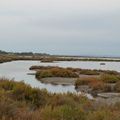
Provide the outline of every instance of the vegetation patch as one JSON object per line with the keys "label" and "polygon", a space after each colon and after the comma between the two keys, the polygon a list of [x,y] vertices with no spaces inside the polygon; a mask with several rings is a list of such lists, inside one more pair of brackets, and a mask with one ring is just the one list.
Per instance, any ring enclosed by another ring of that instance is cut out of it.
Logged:
{"label": "vegetation patch", "polygon": [[101,80],[106,83],[115,83],[119,81],[120,81],[120,75],[107,74],[103,74],[100,76],[100,80]]}
{"label": "vegetation patch", "polygon": [[90,77],[86,78],[81,78],[83,79],[79,78],[77,79],[75,83],[76,88],[78,88],[80,86],[84,85],[88,85],[92,90],[93,91],[98,90],[96,91],[101,90],[103,90],[104,84],[104,83],[97,78],[93,77],[90,78]]}
{"label": "vegetation patch", "polygon": [[119,120],[120,116],[120,104],[119,102],[113,105],[109,105],[102,103],[102,106],[99,102],[99,104],[95,101],[90,100],[85,97],[81,96],[81,95],[69,93],[65,94],[53,94],[49,93],[45,90],[35,89],[37,88],[32,88],[28,85],[26,85],[22,82],[15,82],[11,80],[1,78],[0,81],[0,120],[51,120],[100,120]]}
{"label": "vegetation patch", "polygon": [[49,77],[60,77],[71,78],[75,78],[79,77],[78,74],[77,74],[74,72],[65,68],[50,68],[52,69],[40,70],[42,71],[37,71],[36,76],[37,80],[38,79]]}
{"label": "vegetation patch", "polygon": [[[99,75],[103,74],[114,75],[120,75],[120,73],[116,71],[104,70],[94,70],[86,69],[76,68],[72,68],[68,67],[67,69],[66,67],[66,70],[70,70],[70,71],[78,73],[80,75]],[[34,71],[41,70],[45,70],[54,68],[58,68],[62,69],[62,67],[54,66],[32,66],[28,69],[32,70],[36,70]]]}
{"label": "vegetation patch", "polygon": [[86,85],[90,87],[88,88],[91,88],[91,93],[96,92],[96,93],[103,92],[120,92],[120,77],[117,75],[102,74],[98,77],[92,77],[78,78],[75,83],[75,87],[78,88],[80,87],[78,86],[82,86]]}
{"label": "vegetation patch", "polygon": [[115,88],[114,88],[116,92],[120,92],[120,81],[115,84]]}
{"label": "vegetation patch", "polygon": [[[79,91],[78,87],[79,89],[80,87],[78,86],[85,86],[80,88],[84,88],[84,89],[89,87],[92,91],[91,90],[92,94],[94,92],[98,93],[103,92],[114,92],[118,91],[118,86],[117,84],[119,83],[120,79],[120,73],[115,71],[103,70],[91,70],[87,69],[71,68],[64,68],[53,66],[45,66],[47,67],[41,66],[33,66],[29,69],[34,70],[38,71],[36,73],[36,78],[40,80],[41,79],[42,81],[42,78],[52,77],[56,77],[71,78],[77,78],[79,79],[75,79],[75,85],[73,81],[72,84],[74,84],[76,89]],[[51,81],[54,82],[54,81],[55,80]],[[63,84],[65,81],[62,83]],[[58,84],[60,83],[59,81]],[[116,86],[117,88],[115,88]]]}
{"label": "vegetation patch", "polygon": [[89,75],[99,75],[101,73],[97,70],[91,70],[85,69],[81,69],[80,72],[80,74]]}

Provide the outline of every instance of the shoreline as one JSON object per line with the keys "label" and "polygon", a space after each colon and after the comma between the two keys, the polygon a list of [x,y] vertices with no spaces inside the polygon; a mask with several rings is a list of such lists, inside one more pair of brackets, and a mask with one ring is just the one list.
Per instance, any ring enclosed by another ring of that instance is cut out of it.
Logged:
{"label": "shoreline", "polygon": [[68,57],[62,56],[47,56],[33,55],[28,56],[22,55],[13,55],[15,54],[11,55],[12,54],[8,55],[10,54],[5,55],[4,54],[0,55],[0,63],[10,62],[12,61],[25,60],[40,61],[44,63],[44,62],[47,63],[58,61],[89,61],[93,62],[91,61],[96,62],[120,62],[120,58],[108,58],[100,57],[102,58],[92,57],[76,57],[72,56],[74,57],[66,56]]}

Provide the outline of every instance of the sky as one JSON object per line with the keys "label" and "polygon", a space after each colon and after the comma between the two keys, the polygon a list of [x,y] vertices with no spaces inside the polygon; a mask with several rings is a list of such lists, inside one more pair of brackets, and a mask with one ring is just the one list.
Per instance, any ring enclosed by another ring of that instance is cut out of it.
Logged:
{"label": "sky", "polygon": [[99,56],[120,56],[120,0],[0,0],[0,49],[6,51],[21,52],[30,51],[35,52],[55,54],[64,55],[85,55],[94,56],[92,55]]}

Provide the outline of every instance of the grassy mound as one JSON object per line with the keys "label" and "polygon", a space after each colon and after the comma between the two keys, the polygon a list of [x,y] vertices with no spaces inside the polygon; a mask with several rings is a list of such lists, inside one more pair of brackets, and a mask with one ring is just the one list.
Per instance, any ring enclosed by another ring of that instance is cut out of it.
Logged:
{"label": "grassy mound", "polygon": [[79,77],[76,73],[72,71],[65,68],[50,68],[52,69],[41,70],[43,71],[38,71],[36,74],[36,78],[39,79],[49,77],[62,77],[71,78],[75,78]]}

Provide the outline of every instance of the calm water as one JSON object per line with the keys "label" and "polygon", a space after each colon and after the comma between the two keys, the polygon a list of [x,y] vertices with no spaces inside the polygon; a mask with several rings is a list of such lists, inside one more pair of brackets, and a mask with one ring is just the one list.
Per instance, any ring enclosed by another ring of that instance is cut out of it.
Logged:
{"label": "calm water", "polygon": [[31,85],[33,87],[44,88],[48,90],[50,92],[57,92],[55,93],[62,92],[76,92],[74,88],[75,87],[71,85],[71,86],[54,85],[41,83],[41,82],[36,80],[34,75],[27,75],[28,73],[32,73],[34,72],[29,70],[30,66],[34,65],[51,66],[69,67],[78,68],[90,69],[94,69],[111,70],[115,70],[120,72],[120,62],[105,62],[106,64],[105,66],[101,66],[100,63],[101,62],[83,62],[79,61],[65,62],[66,61],[51,63],[40,63],[40,61],[14,61],[12,62],[11,62],[0,64],[0,77],[5,77],[13,79],[15,79],[15,81],[22,81],[22,80],[26,83]]}

